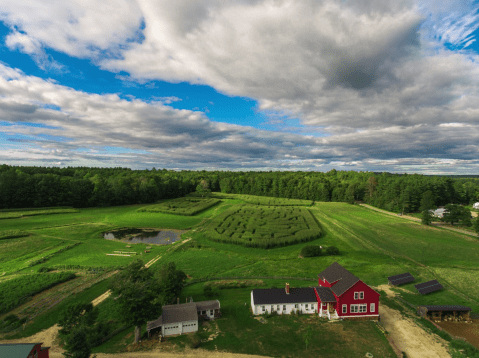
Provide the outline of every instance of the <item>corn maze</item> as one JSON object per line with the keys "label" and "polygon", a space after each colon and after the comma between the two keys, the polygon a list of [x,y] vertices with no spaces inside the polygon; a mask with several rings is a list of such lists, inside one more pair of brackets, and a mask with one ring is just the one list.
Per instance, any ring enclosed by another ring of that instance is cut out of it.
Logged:
{"label": "corn maze", "polygon": [[232,207],[214,219],[208,226],[205,233],[212,241],[242,245],[247,247],[268,248],[283,246],[314,240],[321,236],[321,230],[310,212],[306,209],[302,207],[272,207],[249,205],[245,204]]}
{"label": "corn maze", "polygon": [[139,212],[154,212],[171,214],[188,216],[192,216],[197,214],[203,211],[220,202],[221,200],[213,198],[177,198],[179,199],[170,200],[166,202],[145,207],[138,209]]}

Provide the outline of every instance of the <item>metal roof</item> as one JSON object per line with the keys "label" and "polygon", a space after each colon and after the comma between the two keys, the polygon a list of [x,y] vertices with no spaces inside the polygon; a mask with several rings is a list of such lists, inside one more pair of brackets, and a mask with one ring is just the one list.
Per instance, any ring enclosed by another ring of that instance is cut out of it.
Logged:
{"label": "metal roof", "polygon": [[254,304],[277,304],[300,303],[304,303],[317,302],[313,287],[309,287],[307,288],[290,288],[290,293],[286,295],[286,292],[284,288],[279,289],[275,288],[265,289],[252,289]]}
{"label": "metal roof", "polygon": [[334,295],[329,287],[325,287],[317,286],[319,287],[314,287],[314,288],[318,294],[319,298],[320,298],[321,302],[336,302],[336,299]]}
{"label": "metal roof", "polygon": [[30,353],[36,345],[40,345],[43,343],[12,343],[8,344],[0,344],[0,357],[27,358]]}
{"label": "metal roof", "polygon": [[430,281],[415,285],[415,287],[419,292],[421,294],[427,294],[445,288],[436,280],[432,280]]}
{"label": "metal roof", "polygon": [[217,300],[209,300],[211,301],[206,301],[196,302],[196,306],[198,311],[216,309],[220,309],[220,302]]}
{"label": "metal roof", "polygon": [[418,307],[423,307],[427,308],[428,311],[471,311],[473,310],[469,307],[456,305],[423,305]]}
{"label": "metal roof", "polygon": [[392,284],[395,285],[399,285],[415,281],[415,278],[408,272],[403,274],[388,277],[388,281]]}
{"label": "metal roof", "polygon": [[338,296],[342,295],[345,292],[360,280],[355,276],[336,262],[335,262],[321,272],[317,277],[326,279],[330,284],[339,280],[339,281],[331,287],[331,290]]}

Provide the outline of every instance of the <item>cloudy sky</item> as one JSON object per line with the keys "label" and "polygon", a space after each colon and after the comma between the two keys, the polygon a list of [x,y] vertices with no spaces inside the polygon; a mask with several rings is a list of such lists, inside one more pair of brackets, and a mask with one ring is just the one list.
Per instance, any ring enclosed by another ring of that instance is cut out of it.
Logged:
{"label": "cloudy sky", "polygon": [[479,174],[479,1],[347,0],[300,1],[264,0],[221,1],[217,0],[113,0],[109,1],[77,0],[2,0],[0,11],[0,165],[79,166],[220,170],[363,170],[433,174]]}

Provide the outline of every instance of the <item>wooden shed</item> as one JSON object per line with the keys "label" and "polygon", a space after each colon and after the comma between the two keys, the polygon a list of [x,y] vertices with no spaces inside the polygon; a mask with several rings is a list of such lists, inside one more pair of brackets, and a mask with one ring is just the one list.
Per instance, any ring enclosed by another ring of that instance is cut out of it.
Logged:
{"label": "wooden shed", "polygon": [[425,305],[423,306],[418,306],[417,314],[424,318],[428,318],[434,321],[438,322],[443,320],[446,321],[455,321],[453,322],[465,321],[470,322],[470,311],[473,310],[469,307],[454,305]]}

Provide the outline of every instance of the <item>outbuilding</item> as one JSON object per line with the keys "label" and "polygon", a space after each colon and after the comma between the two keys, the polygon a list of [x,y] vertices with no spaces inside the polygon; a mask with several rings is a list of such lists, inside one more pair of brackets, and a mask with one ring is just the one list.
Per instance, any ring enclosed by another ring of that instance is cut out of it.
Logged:
{"label": "outbuilding", "polygon": [[425,305],[417,307],[417,314],[424,318],[428,318],[435,321],[449,320],[452,321],[470,321],[470,311],[473,310],[469,307],[455,305]]}
{"label": "outbuilding", "polygon": [[6,357],[17,358],[49,358],[49,347],[42,347],[42,343],[11,343],[7,344],[0,344],[0,358]]}

